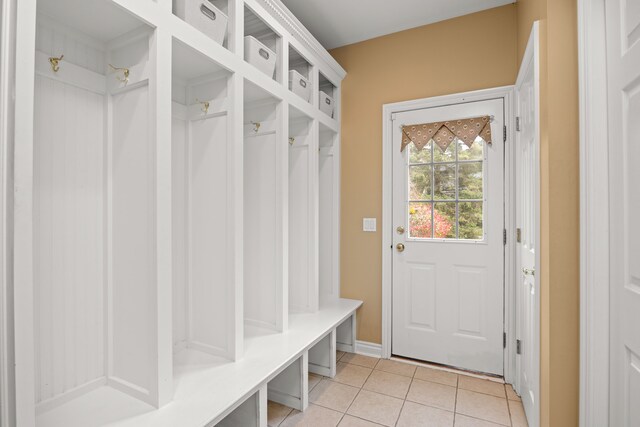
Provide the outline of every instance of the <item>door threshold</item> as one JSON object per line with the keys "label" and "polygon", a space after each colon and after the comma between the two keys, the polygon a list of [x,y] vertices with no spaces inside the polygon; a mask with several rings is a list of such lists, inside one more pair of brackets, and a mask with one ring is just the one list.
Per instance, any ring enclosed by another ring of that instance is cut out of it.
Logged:
{"label": "door threshold", "polygon": [[392,355],[390,359],[396,361],[429,368],[458,374],[505,384],[505,382],[502,376],[469,370],[441,364],[403,357],[402,356]]}

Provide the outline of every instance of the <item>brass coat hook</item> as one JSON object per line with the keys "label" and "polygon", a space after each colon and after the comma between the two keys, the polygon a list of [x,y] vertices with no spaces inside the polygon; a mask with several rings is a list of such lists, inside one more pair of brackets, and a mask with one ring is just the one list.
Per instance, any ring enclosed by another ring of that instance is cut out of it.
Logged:
{"label": "brass coat hook", "polygon": [[210,102],[208,101],[201,101],[196,98],[196,102],[200,103],[202,106],[202,108],[201,109],[204,114],[207,114],[210,106]]}
{"label": "brass coat hook", "polygon": [[258,133],[259,129],[260,129],[261,123],[259,122],[252,122],[250,123],[254,125],[254,132],[257,133]]}
{"label": "brass coat hook", "polygon": [[293,137],[289,137],[289,144],[292,146],[295,142],[295,138]]}
{"label": "brass coat hook", "polygon": [[58,72],[60,68],[59,64],[62,60],[64,56],[65,55],[60,55],[60,57],[50,57],[49,60],[53,72]]}
{"label": "brass coat hook", "polygon": [[129,68],[120,67],[116,67],[109,63],[109,67],[115,71],[120,71],[124,74],[123,75],[122,77],[116,76],[116,79],[126,85],[127,84],[129,80],[129,76],[130,72]]}

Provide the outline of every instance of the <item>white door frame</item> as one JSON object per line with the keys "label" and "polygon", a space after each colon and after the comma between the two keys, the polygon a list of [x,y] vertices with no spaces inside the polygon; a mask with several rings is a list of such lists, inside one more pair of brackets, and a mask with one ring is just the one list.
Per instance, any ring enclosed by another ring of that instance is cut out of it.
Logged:
{"label": "white door frame", "polygon": [[607,109],[607,84],[606,67],[607,59],[605,25],[605,0],[578,0],[578,23],[580,114],[580,409],[580,427],[600,427],[609,425],[609,212],[609,183],[608,142]]}
{"label": "white door frame", "polygon": [[15,425],[14,377],[13,372],[14,359],[13,355],[12,300],[13,283],[12,278],[12,258],[13,236],[12,232],[13,204],[13,180],[12,176],[14,127],[13,126],[14,115],[13,96],[16,30],[16,23],[15,16],[17,4],[17,0],[0,0],[1,15],[0,24],[0,166],[1,173],[0,178],[0,426],[10,426]]}
{"label": "white door frame", "polygon": [[395,113],[462,103],[500,98],[504,99],[505,125],[507,129],[505,147],[505,207],[505,228],[509,237],[505,248],[505,296],[504,300],[506,343],[504,351],[504,377],[507,382],[512,383],[515,378],[516,355],[515,348],[516,329],[515,314],[516,303],[515,298],[515,245],[513,245],[515,233],[515,189],[513,185],[515,153],[511,146],[514,139],[515,123],[513,97],[514,86],[506,86],[496,88],[414,100],[383,105],[383,201],[382,224],[382,358],[391,358],[392,294],[392,167],[393,142],[392,115]]}

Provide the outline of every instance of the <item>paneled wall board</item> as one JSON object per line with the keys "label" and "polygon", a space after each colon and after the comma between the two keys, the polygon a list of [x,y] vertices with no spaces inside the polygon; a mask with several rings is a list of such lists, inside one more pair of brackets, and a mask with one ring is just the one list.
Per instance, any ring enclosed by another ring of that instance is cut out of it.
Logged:
{"label": "paneled wall board", "polygon": [[337,235],[338,219],[337,211],[339,196],[336,192],[338,167],[334,152],[335,148],[322,146],[322,137],[319,156],[319,281],[321,303],[339,298],[339,274],[337,261],[338,233]]}
{"label": "paneled wall board", "polygon": [[187,289],[188,285],[187,262],[188,257],[187,222],[187,191],[187,122],[177,117],[174,103],[174,117],[172,121],[172,200],[173,208],[172,212],[173,260],[173,337],[174,353],[187,346],[187,301],[188,296]]}
{"label": "paneled wall board", "polygon": [[226,247],[229,231],[227,227],[227,210],[222,201],[227,200],[227,166],[226,159],[228,146],[227,137],[227,116],[190,121],[188,165],[189,189],[189,218],[188,222],[189,240],[189,346],[215,354],[225,356],[229,353],[227,336],[232,330],[230,307],[228,303],[230,289],[229,285],[228,258]]}
{"label": "paneled wall board", "polygon": [[317,299],[317,295],[313,295],[310,284],[310,263],[309,242],[312,237],[309,218],[310,211],[309,194],[310,179],[309,174],[309,147],[303,137],[296,137],[296,141],[289,149],[289,309],[293,312],[308,311],[314,307],[314,303]]}
{"label": "paneled wall board", "polygon": [[249,325],[274,329],[278,328],[277,301],[278,288],[276,267],[278,262],[276,247],[277,234],[276,177],[277,172],[276,168],[277,140],[275,134],[247,136],[244,141],[244,252],[244,310],[245,322]]}
{"label": "paneled wall board", "polygon": [[52,57],[59,57],[64,54],[63,62],[73,64],[97,73],[104,74],[107,66],[105,59],[105,55],[104,46],[99,42],[91,38],[53,20],[44,15],[38,15],[36,34],[36,49]]}
{"label": "paneled wall board", "polygon": [[104,96],[37,75],[35,93],[34,184],[34,262],[36,381],[36,403],[45,402],[104,376],[104,288],[105,284],[104,253],[105,236],[103,227],[104,215]]}

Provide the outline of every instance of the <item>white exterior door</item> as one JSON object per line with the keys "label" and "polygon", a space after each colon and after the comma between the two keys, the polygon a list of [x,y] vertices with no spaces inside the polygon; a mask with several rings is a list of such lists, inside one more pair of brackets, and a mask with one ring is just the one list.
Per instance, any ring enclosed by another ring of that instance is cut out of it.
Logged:
{"label": "white exterior door", "polygon": [[[393,114],[393,217],[392,354],[472,370],[503,375],[503,320],[504,292],[503,279],[504,257],[503,235],[504,221],[504,147],[503,140],[504,102],[502,98],[425,109]],[[401,152],[401,125],[417,124],[485,116],[493,116],[491,125],[493,144],[487,145],[479,137],[470,148],[457,138],[445,151],[431,142],[419,152],[412,143]]]}
{"label": "white exterior door", "polygon": [[531,35],[518,77],[515,93],[516,113],[518,122],[515,145],[516,157],[516,261],[517,341],[517,373],[516,386],[521,396],[530,426],[538,426],[539,314],[539,276],[536,272],[539,256],[539,136],[539,115],[538,40],[536,24]]}
{"label": "white exterior door", "polygon": [[640,206],[640,0],[608,0],[606,4],[607,65],[608,85],[610,190],[610,392],[610,426],[640,427],[640,223],[638,219]]}

